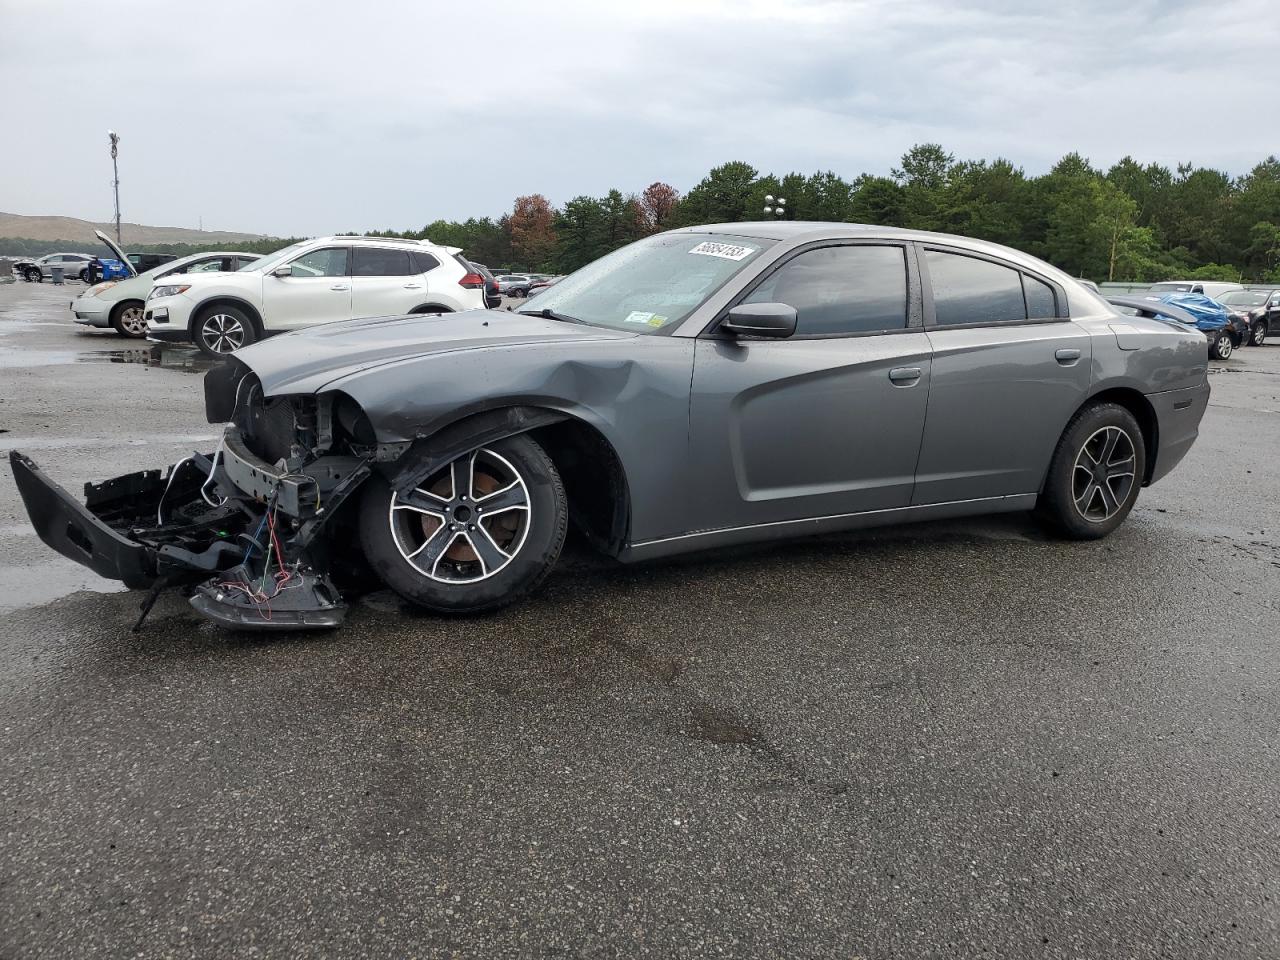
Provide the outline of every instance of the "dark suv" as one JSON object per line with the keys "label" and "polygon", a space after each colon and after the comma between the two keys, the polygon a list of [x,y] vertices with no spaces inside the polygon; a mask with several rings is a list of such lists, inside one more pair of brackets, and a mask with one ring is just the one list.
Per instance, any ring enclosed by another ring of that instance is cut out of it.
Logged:
{"label": "dark suv", "polygon": [[1280,290],[1258,290],[1238,290],[1222,294],[1216,299],[1228,309],[1235,321],[1247,323],[1249,331],[1245,343],[1256,346],[1263,345],[1271,328],[1280,325]]}

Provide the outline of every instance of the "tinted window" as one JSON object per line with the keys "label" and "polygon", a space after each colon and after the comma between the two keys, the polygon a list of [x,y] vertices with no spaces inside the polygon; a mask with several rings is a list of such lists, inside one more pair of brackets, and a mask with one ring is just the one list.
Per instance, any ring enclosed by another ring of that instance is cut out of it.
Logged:
{"label": "tinted window", "polygon": [[1026,307],[1028,318],[1035,319],[1053,318],[1058,316],[1055,293],[1049,285],[1043,282],[1024,274],[1023,279]]}
{"label": "tinted window", "polygon": [[413,265],[413,272],[417,274],[429,272],[439,266],[439,262],[436,257],[424,252],[415,251],[412,253]]}
{"label": "tinted window", "polygon": [[411,274],[409,251],[392,249],[356,247],[354,251],[354,263],[353,276],[404,276]]}
{"label": "tinted window", "polygon": [[1027,318],[1020,275],[1016,270],[975,258],[936,251],[926,251],[926,259],[930,276],[937,324],[946,325],[1022,320]]}
{"label": "tinted window", "polygon": [[834,335],[906,328],[906,255],[901,247],[857,245],[821,248],[803,253],[782,265],[746,298],[747,303],[780,302],[797,308],[797,335]]}
{"label": "tinted window", "polygon": [[348,252],[347,248],[325,248],[309,252],[291,263],[291,276],[296,277],[333,277],[346,276]]}

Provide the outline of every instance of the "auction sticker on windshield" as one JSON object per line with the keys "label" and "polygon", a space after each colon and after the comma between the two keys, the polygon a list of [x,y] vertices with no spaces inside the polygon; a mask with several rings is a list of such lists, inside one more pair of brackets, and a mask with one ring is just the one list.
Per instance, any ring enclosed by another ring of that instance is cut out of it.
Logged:
{"label": "auction sticker on windshield", "polygon": [[747,246],[711,241],[704,241],[692,248],[688,253],[693,254],[712,256],[735,261],[740,261],[754,253],[757,249]]}

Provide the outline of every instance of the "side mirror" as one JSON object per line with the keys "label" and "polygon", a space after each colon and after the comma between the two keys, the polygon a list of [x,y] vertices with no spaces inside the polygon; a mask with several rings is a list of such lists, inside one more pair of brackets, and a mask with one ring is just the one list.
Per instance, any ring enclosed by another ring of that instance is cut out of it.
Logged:
{"label": "side mirror", "polygon": [[284,266],[279,266],[272,271],[272,276],[279,278],[283,278],[292,277],[292,265],[286,265]]}
{"label": "side mirror", "polygon": [[749,336],[769,338],[785,338],[795,334],[797,323],[797,310],[784,303],[768,302],[759,303],[741,304],[731,309],[720,324],[719,329],[737,336]]}

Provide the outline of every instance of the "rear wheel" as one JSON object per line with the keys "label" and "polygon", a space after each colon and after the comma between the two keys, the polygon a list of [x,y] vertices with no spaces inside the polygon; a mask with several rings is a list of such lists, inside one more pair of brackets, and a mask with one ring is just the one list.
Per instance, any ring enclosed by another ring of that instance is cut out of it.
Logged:
{"label": "rear wheel", "polygon": [[1231,356],[1234,348],[1234,343],[1231,334],[1225,330],[1217,333],[1210,349],[1210,353],[1213,358],[1221,360],[1226,360]]}
{"label": "rear wheel", "polygon": [[530,592],[549,574],[563,547],[569,511],[558,471],[539,445],[527,436],[515,436],[465,454],[435,471],[412,490],[398,495],[381,477],[370,481],[361,503],[360,542],[372,568],[385,584],[410,602],[439,613],[475,613],[508,605]]}
{"label": "rear wheel", "polygon": [[124,301],[113,308],[110,317],[110,323],[117,333],[123,336],[131,338],[145,338],[147,331],[144,306],[140,301]]}
{"label": "rear wheel", "polygon": [[79,271],[78,277],[81,282],[88,283],[89,281],[89,272],[87,268]]}
{"label": "rear wheel", "polygon": [[1072,539],[1097,539],[1108,535],[1124,521],[1136,500],[1145,471],[1145,446],[1140,427],[1131,412],[1117,404],[1101,403],[1086,408],[1077,414],[1065,430],[1052,459],[1044,490],[1037,505],[1037,514],[1059,533]]}
{"label": "rear wheel", "polygon": [[215,358],[222,358],[243,346],[247,346],[257,340],[256,328],[247,314],[238,307],[219,305],[201,312],[191,323],[191,338],[205,355]]}
{"label": "rear wheel", "polygon": [[1250,343],[1254,346],[1261,346],[1265,342],[1268,332],[1267,323],[1264,321],[1257,321],[1252,326],[1250,338]]}

